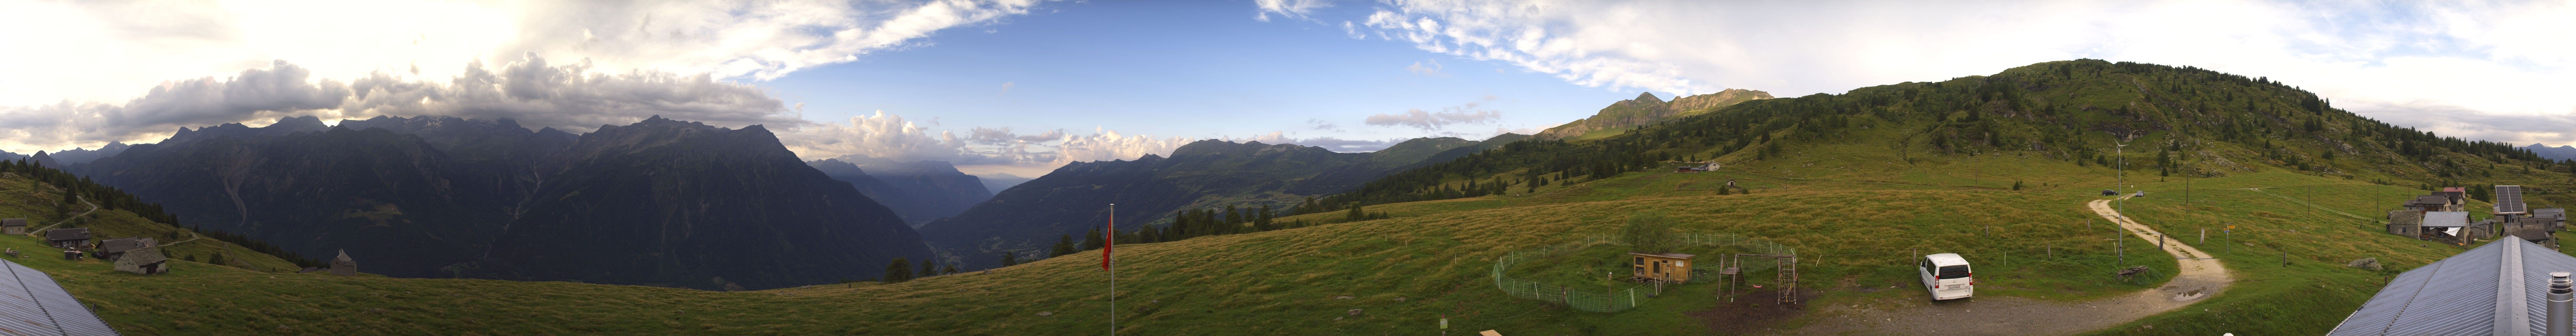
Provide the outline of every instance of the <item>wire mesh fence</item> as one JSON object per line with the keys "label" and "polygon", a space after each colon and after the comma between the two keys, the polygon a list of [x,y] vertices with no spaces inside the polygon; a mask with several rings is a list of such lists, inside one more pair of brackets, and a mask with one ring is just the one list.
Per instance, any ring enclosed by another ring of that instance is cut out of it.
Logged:
{"label": "wire mesh fence", "polygon": [[[1617,312],[1635,308],[1638,304],[1639,295],[1634,288],[1623,291],[1607,292],[1589,289],[1581,289],[1559,284],[1552,284],[1506,276],[1505,271],[1516,264],[1536,259],[1560,256],[1595,245],[1624,243],[1623,235],[1592,235],[1570,242],[1511,252],[1498,259],[1490,273],[1497,288],[1513,296],[1563,304],[1574,309],[1596,312]],[[1794,249],[1771,242],[1747,238],[1741,235],[1729,233],[1694,233],[1682,235],[1678,240],[1681,244],[1699,246],[1732,246],[1771,255],[1796,256]]]}

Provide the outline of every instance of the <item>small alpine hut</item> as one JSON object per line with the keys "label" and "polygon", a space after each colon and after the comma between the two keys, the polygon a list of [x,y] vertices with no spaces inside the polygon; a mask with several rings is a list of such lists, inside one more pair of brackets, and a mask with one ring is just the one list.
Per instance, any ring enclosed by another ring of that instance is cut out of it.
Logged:
{"label": "small alpine hut", "polygon": [[108,260],[119,260],[121,256],[131,251],[153,247],[156,243],[152,238],[139,237],[108,239],[100,242],[96,252],[100,258]]}
{"label": "small alpine hut", "polygon": [[124,252],[119,258],[115,258],[114,268],[119,271],[130,272],[145,275],[159,274],[169,272],[167,265],[168,258],[155,247],[147,246],[142,248]]}
{"label": "small alpine hut", "polygon": [[2473,240],[2486,237],[2478,230],[2474,230],[2468,222],[2468,212],[2435,211],[2437,212],[2425,212],[2420,224],[2427,240],[2432,240],[2464,244]]}
{"label": "small alpine hut", "polygon": [[57,248],[77,248],[87,244],[91,237],[90,233],[87,228],[65,228],[61,229],[50,229],[45,234],[51,246]]}
{"label": "small alpine hut", "polygon": [[1685,283],[1690,279],[1691,273],[1690,262],[1694,255],[1673,253],[1659,253],[1637,252],[1630,252],[1634,269],[1631,280],[1638,281],[1661,281],[1677,283]]}
{"label": "small alpine hut", "polygon": [[345,250],[339,250],[337,257],[330,262],[330,272],[334,275],[349,276],[353,276],[358,274],[356,262],[348,256]]}
{"label": "small alpine hut", "polygon": [[17,235],[26,235],[28,228],[26,219],[22,218],[10,218],[6,219],[0,219],[0,234]]}
{"label": "small alpine hut", "polygon": [[2424,238],[2420,225],[2425,216],[2422,210],[2398,210],[2390,211],[2387,216],[2388,221],[2387,228],[2388,233],[2418,239]]}

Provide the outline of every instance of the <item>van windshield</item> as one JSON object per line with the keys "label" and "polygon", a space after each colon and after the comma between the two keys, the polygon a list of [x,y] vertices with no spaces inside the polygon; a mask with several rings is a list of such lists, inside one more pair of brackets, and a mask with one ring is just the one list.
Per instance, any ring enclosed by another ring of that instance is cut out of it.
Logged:
{"label": "van windshield", "polygon": [[1946,279],[1965,278],[1970,276],[1970,270],[1968,266],[1964,265],[1954,265],[1952,266],[1944,266],[1940,268],[1936,276],[1938,279]]}

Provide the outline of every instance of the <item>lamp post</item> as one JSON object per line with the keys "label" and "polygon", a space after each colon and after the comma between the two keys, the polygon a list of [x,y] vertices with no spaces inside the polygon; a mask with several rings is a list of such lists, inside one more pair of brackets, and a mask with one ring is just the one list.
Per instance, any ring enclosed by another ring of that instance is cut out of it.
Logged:
{"label": "lamp post", "polygon": [[2121,213],[2119,216],[2125,218],[2125,200],[2127,191],[2120,189],[2125,186],[2124,172],[2125,174],[2125,161],[2124,148],[2129,144],[2116,144],[2115,149],[2115,156],[2118,156],[2118,162],[2115,168],[2115,175],[2116,183],[2120,184],[2115,186],[2115,205]]}

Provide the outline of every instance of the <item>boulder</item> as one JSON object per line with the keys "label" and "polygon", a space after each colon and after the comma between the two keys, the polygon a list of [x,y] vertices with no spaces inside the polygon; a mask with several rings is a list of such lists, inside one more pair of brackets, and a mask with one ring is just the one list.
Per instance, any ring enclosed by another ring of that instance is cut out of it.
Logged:
{"label": "boulder", "polygon": [[1352,309],[1348,311],[1348,315],[1351,316],[1359,316],[1361,315],[1363,310],[1361,309]]}
{"label": "boulder", "polygon": [[2382,270],[2383,266],[2374,258],[2362,258],[2347,263],[2346,266],[2350,267],[2370,269],[2373,270]]}

